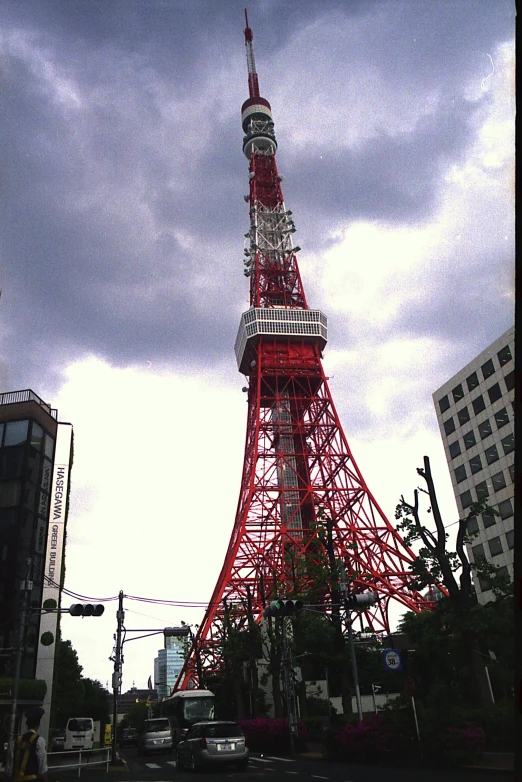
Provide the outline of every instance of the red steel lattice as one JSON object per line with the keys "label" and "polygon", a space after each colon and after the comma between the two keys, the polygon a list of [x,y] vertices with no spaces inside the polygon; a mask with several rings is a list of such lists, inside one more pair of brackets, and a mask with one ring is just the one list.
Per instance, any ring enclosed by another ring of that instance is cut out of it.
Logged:
{"label": "red steel lattice", "polygon": [[[198,664],[210,673],[222,667],[221,647],[225,606],[239,608],[239,617],[248,603],[260,619],[266,601],[295,587],[295,562],[319,561],[318,525],[322,516],[333,521],[335,556],[344,561],[352,592],[375,591],[381,598],[377,605],[361,616],[361,624],[370,625],[375,632],[389,632],[389,608],[391,599],[416,612],[433,605],[412,588],[409,567],[415,557],[386,517],[369,490],[351,452],[334,405],[321,362],[321,352],[326,340],[319,325],[322,315],[308,308],[291,237],[295,229],[285,205],[275,159],[276,147],[270,104],[260,97],[252,47],[252,33],[248,25],[245,32],[250,94],[242,109],[245,153],[249,159],[250,245],[246,250],[245,273],[250,279],[250,309],[244,316],[236,347],[239,368],[249,379],[247,428],[241,489],[234,526],[224,564],[191,652],[175,687],[192,686],[198,679]],[[305,589],[307,577],[305,570],[301,585]]]}

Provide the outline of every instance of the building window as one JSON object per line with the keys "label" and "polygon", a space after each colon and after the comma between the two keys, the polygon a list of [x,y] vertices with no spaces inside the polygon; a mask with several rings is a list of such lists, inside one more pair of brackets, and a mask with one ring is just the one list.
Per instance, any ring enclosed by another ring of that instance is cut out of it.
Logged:
{"label": "building window", "polygon": [[466,474],[466,470],[465,465],[460,465],[462,466],[457,467],[454,472],[455,474],[456,482],[459,483],[466,479],[467,475]]}
{"label": "building window", "polygon": [[451,417],[444,422],[444,426],[445,434],[449,435],[455,431],[456,427],[454,422],[453,417]]}
{"label": "building window", "polygon": [[476,455],[471,459],[469,463],[470,469],[472,474],[476,474],[478,472],[482,469],[481,458],[480,460],[480,455]]}
{"label": "building window", "polygon": [[485,409],[485,403],[483,398],[482,395],[480,395],[473,400],[472,399],[472,403],[475,414],[477,415]]}
{"label": "building window", "polygon": [[486,481],[482,481],[482,482],[476,485],[477,498],[479,501],[488,497],[489,496],[489,492]]}
{"label": "building window", "polygon": [[512,358],[511,352],[508,345],[503,348],[497,354],[498,359],[501,367],[508,363]]}
{"label": "building window", "polygon": [[501,519],[505,519],[510,518],[513,514],[512,500],[508,499],[503,501],[498,504],[498,510],[500,514]]}
{"label": "building window", "polygon": [[464,393],[463,389],[462,384],[460,384],[452,390],[452,394],[455,404],[459,401],[464,397]]}
{"label": "building window", "polygon": [[482,440],[484,439],[492,433],[492,428],[489,419],[487,419],[478,425],[479,432]]}
{"label": "building window", "polygon": [[471,430],[464,435],[463,438],[466,450],[476,444],[476,441],[475,436],[473,430]]}
{"label": "building window", "polygon": [[458,418],[460,424],[463,425],[468,422],[470,421],[470,414],[468,409],[467,406],[456,412],[458,413],[457,414]]}
{"label": "building window", "polygon": [[495,556],[499,554],[503,553],[502,543],[499,536],[496,536],[488,541],[488,544],[491,556]]}
{"label": "building window", "polygon": [[479,382],[478,377],[476,372],[473,372],[466,380],[467,385],[468,389],[469,392],[473,391],[479,384]]}
{"label": "building window", "polygon": [[493,489],[495,492],[500,490],[506,487],[506,483],[504,474],[502,471],[492,476],[491,481],[492,479]]}
{"label": "building window", "polygon": [[509,421],[508,413],[506,408],[503,408],[495,413],[495,420],[496,424],[499,429],[506,425]]}
{"label": "building window", "polygon": [[505,384],[508,392],[514,389],[514,371],[512,371],[512,372],[505,376],[504,381],[505,379]]}
{"label": "building window", "polygon": [[506,455],[514,450],[514,436],[515,435],[511,434],[501,440],[504,452]]}
{"label": "building window", "polygon": [[482,519],[484,527],[484,528],[488,528],[496,524],[496,517],[493,515],[487,513],[483,513],[482,515]]}
{"label": "building window", "polygon": [[479,530],[478,520],[476,516],[472,516],[468,521],[466,530],[468,534],[468,535],[472,535],[478,532]]}
{"label": "building window", "polygon": [[490,376],[494,374],[495,370],[494,364],[492,359],[490,359],[481,366],[481,368],[484,380],[487,380]]}
{"label": "building window", "polygon": [[452,459],[457,457],[461,452],[460,442],[457,440],[455,441],[449,445],[449,452]]}
{"label": "building window", "polygon": [[12,481],[4,481],[0,483],[0,507],[3,508],[14,507],[20,504],[21,492],[21,481],[10,480]]}
{"label": "building window", "polygon": [[501,398],[502,394],[499,383],[497,383],[488,389],[488,394],[491,404],[497,401]]}
{"label": "building window", "polygon": [[506,534],[505,536],[507,545],[510,550],[514,548],[514,530],[509,530]]}
{"label": "building window", "polygon": [[485,454],[486,458],[488,464],[492,464],[499,459],[498,451],[497,450],[497,446],[494,444],[485,450]]}
{"label": "building window", "polygon": [[5,424],[4,442],[4,446],[18,445],[26,441],[28,434],[28,427],[29,421],[25,420],[23,421],[18,421],[10,422]]}
{"label": "building window", "polygon": [[467,490],[461,494],[459,498],[462,509],[464,510],[468,507],[470,507],[473,501],[471,491]]}
{"label": "building window", "polygon": [[514,464],[508,466],[508,468],[512,484],[513,482],[514,484],[514,475],[515,471]]}
{"label": "building window", "polygon": [[449,399],[447,395],[440,399],[439,404],[439,408],[441,413],[445,412],[449,409],[450,405]]}
{"label": "building window", "polygon": [[472,550],[473,558],[474,562],[482,558],[483,559],[485,558],[484,545],[482,544],[477,544],[474,546],[472,546]]}
{"label": "building window", "polygon": [[479,587],[480,585],[480,591],[483,592],[487,591],[491,589],[491,585],[488,579],[484,577],[478,577]]}

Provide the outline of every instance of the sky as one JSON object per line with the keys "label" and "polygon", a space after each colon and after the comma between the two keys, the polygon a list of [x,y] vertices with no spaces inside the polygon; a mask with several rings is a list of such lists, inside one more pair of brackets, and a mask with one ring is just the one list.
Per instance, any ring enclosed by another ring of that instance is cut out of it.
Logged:
{"label": "sky", "polygon": [[[145,687],[163,638],[129,639],[171,625],[200,622],[222,566],[231,533],[241,480],[247,405],[232,349],[241,313],[248,308],[248,282],[242,274],[244,234],[248,229],[248,164],[242,153],[241,105],[248,96],[242,0],[3,0],[0,22],[2,110],[0,264],[0,392],[30,388],[59,411],[59,420],[74,424],[74,455],[66,556],[66,590],[98,600],[123,594],[148,600],[125,599],[123,689]],[[261,93],[272,104],[285,201],[295,220],[300,268],[309,305],[328,314],[330,336],[323,363],[351,450],[373,494],[390,519],[401,494],[412,498],[424,454],[430,456],[446,524],[458,519],[431,394],[512,325],[514,305],[514,4],[509,0],[329,0],[251,0],[248,6]],[[110,683],[116,601],[97,619],[62,618],[62,632],[77,651],[86,676]]]}

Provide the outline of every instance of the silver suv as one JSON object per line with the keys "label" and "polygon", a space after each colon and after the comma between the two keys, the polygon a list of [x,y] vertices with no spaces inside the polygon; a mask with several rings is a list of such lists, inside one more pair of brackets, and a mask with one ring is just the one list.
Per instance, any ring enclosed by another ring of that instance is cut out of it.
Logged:
{"label": "silver suv", "polygon": [[159,717],[151,719],[145,721],[143,729],[140,734],[138,744],[138,754],[145,754],[155,751],[171,751],[173,745],[171,727],[168,718],[163,718]]}
{"label": "silver suv", "polygon": [[247,766],[249,758],[249,751],[246,745],[245,737],[238,725],[234,722],[216,721],[197,723],[191,727],[185,736],[178,744],[176,748],[176,768],[181,769],[187,767],[194,771],[203,766],[234,764],[239,769],[244,770]]}

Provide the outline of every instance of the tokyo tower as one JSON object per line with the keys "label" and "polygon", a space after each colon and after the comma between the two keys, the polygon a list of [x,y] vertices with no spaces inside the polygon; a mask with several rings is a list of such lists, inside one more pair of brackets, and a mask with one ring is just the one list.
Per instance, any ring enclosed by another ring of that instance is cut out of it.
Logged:
{"label": "tokyo tower", "polygon": [[332,522],[335,557],[345,564],[352,594],[372,590],[381,600],[360,618],[376,632],[390,632],[388,608],[392,599],[413,612],[432,605],[412,588],[409,567],[415,557],[385,516],[367,486],[351,452],[334,405],[320,358],[327,342],[327,318],[321,311],[308,307],[297,261],[298,246],[293,245],[294,224],[291,211],[285,206],[276,160],[277,145],[270,103],[260,95],[250,28],[246,17],[245,39],[248,71],[249,98],[242,105],[243,151],[249,162],[249,223],[244,252],[244,274],[250,282],[250,307],[241,317],[235,348],[238,370],[248,378],[248,410],[244,462],[237,512],[224,564],[192,649],[179,678],[177,689],[191,686],[200,678],[202,668],[208,673],[222,668],[221,647],[226,612],[233,608],[246,624],[246,605],[259,620],[265,604],[278,595],[288,597],[295,583],[295,562],[317,562],[322,545],[317,535],[323,518]]}

